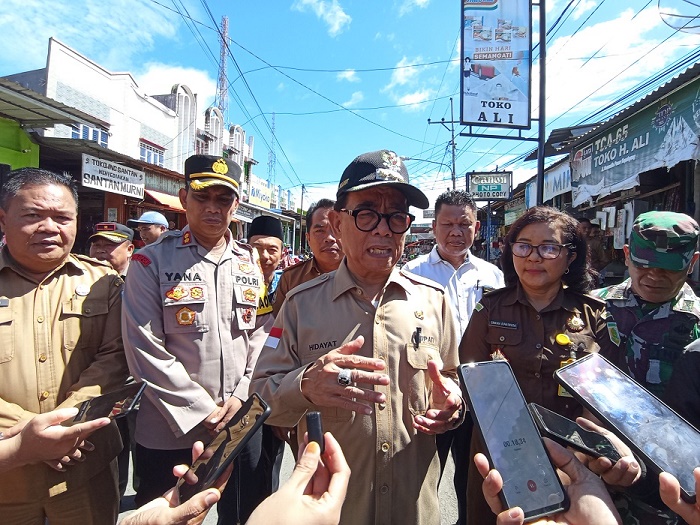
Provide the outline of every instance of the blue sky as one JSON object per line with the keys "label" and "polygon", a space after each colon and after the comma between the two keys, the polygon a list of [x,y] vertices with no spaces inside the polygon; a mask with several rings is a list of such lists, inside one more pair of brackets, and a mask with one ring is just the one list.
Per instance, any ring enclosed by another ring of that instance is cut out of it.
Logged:
{"label": "blue sky", "polygon": [[[273,111],[276,130],[276,183],[299,194],[302,182],[306,187],[305,204],[322,196],[331,196],[345,166],[359,153],[389,147],[404,156],[433,162],[407,161],[413,181],[432,196],[451,186],[450,130],[427,121],[450,120],[450,97],[454,97],[456,120],[459,114],[460,2],[456,0],[275,0],[253,2],[214,0],[53,0],[1,0],[0,5],[0,75],[44,67],[49,37],[54,37],[111,71],[130,71],[145,94],[167,93],[173,83],[186,83],[198,94],[200,114],[214,100],[220,49],[214,25],[229,16],[230,54],[228,58],[229,101],[228,122],[241,124],[255,139],[256,176],[268,179],[268,159]],[[700,36],[671,30],[661,19],[657,0],[573,0],[563,23],[548,43],[547,98],[547,130],[580,123],[627,91],[700,47]],[[466,171],[491,170],[532,149],[533,143],[457,137],[457,187],[464,187]],[[546,0],[548,27],[560,16],[571,0]],[[517,184],[534,173],[535,162],[511,164]],[[692,6],[685,0],[661,0],[662,9],[688,11]],[[534,36],[537,40],[538,8],[534,8]],[[537,88],[533,85],[533,111],[537,112]],[[653,87],[639,92],[639,99]],[[535,128],[524,136],[535,136]]]}

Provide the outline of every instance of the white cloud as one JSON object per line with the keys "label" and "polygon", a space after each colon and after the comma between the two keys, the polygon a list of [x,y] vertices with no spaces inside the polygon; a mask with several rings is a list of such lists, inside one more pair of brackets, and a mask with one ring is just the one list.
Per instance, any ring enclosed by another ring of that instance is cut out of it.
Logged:
{"label": "white cloud", "polygon": [[[697,36],[679,34],[666,44],[659,45],[668,33],[657,29],[665,27],[654,9],[645,10],[636,16],[633,10],[628,9],[619,14],[617,18],[583,28],[575,35],[556,39],[548,48],[547,75],[547,114],[551,117],[568,111],[567,117],[573,119],[588,116],[592,107],[601,107],[613,101],[643,80],[652,76],[674,61],[680,47],[684,45],[697,47]],[[532,71],[533,85],[533,101],[538,101],[538,66]],[[578,104],[585,99],[586,104]],[[647,93],[642,92],[639,98]]]}
{"label": "white cloud", "polygon": [[403,16],[411,11],[415,8],[419,8],[421,9],[425,8],[429,5],[431,0],[405,0],[399,8],[399,16]]}
{"label": "white cloud", "polygon": [[[49,7],[44,0],[1,0],[0,5],[0,26],[6,29],[0,33],[0,49],[14,50],[0,54],[0,75],[45,67],[49,36],[55,38],[108,69],[121,71],[130,69],[137,63],[136,56],[154,48],[157,38],[175,38],[180,21],[178,15],[151,3],[132,0],[112,0],[108,2],[95,2],[88,0],[72,0],[68,2],[52,2]],[[111,41],[116,45],[104,45]]]}
{"label": "white cloud", "polygon": [[313,11],[319,19],[323,20],[328,26],[328,31],[329,35],[334,37],[343,32],[350,23],[352,19],[349,15],[345,13],[337,0],[298,0],[293,4],[292,9],[302,12],[309,10]]}
{"label": "white cloud", "polygon": [[410,60],[404,57],[397,63],[396,68],[392,73],[391,80],[381,91],[388,91],[393,89],[398,86],[404,86],[418,77],[419,73],[419,68],[413,67],[405,67],[422,62],[422,57],[419,56],[412,60]]}
{"label": "white cloud", "polygon": [[362,92],[363,91],[357,91],[352,94],[350,99],[342,104],[342,106],[347,107],[351,107],[355,106],[364,100],[364,96]]}
{"label": "white cloud", "polygon": [[425,88],[427,89],[421,89],[417,91],[400,96],[397,100],[398,105],[407,105],[401,109],[408,111],[417,111],[422,109],[421,103],[422,103],[434,97],[434,90]]}
{"label": "white cloud", "polygon": [[584,15],[592,9],[596,7],[598,1],[594,0],[584,0],[577,4],[574,11],[572,15],[574,20],[578,20]]}
{"label": "white cloud", "polygon": [[345,80],[349,82],[360,82],[360,79],[355,70],[349,69],[342,72],[338,73],[336,77],[338,81]]}
{"label": "white cloud", "polygon": [[197,123],[199,127],[204,127],[203,115],[205,111],[214,101],[217,89],[216,79],[210,77],[207,71],[158,63],[147,63],[142,71],[133,74],[141,92],[150,96],[170,93],[171,87],[175,84],[182,84],[188,86],[197,97]]}

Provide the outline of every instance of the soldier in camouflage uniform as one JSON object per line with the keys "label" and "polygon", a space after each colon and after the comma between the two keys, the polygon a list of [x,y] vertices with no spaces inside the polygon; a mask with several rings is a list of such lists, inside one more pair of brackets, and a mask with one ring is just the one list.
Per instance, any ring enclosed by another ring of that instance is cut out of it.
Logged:
{"label": "soldier in camouflage uniform", "polygon": [[[681,213],[652,211],[642,214],[635,220],[629,243],[623,248],[630,277],[622,283],[597,290],[592,293],[605,301],[609,317],[608,327],[611,338],[622,349],[617,364],[640,384],[662,399],[674,368],[674,364],[683,352],[685,347],[700,336],[700,300],[685,281],[698,258],[697,245],[699,226],[693,218]],[[649,478],[648,483],[642,483],[616,502],[626,524],[636,525],[675,524],[679,519],[658,500],[658,480]],[[645,490],[640,485],[649,485]]]}

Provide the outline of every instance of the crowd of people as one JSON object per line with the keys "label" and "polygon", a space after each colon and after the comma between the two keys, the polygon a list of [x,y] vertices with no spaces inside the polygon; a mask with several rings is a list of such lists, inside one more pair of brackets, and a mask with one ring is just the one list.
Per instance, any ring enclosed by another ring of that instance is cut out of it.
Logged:
{"label": "crowd of people", "polygon": [[[498,267],[471,252],[480,227],[473,198],[465,191],[447,191],[435,201],[434,250],[397,268],[413,218],[409,206],[426,209],[430,201],[411,181],[400,156],[382,149],[357,156],[341,174],[335,200],[322,199],[308,209],[306,240],[314,256],[284,269],[283,225],[274,217],[257,217],[250,225],[248,243],[237,241],[228,229],[240,199],[241,168],[229,159],[196,154],[185,162],[185,186],[178,192],[188,226],[171,232],[163,215],[150,211],[126,224],[99,222],[90,240],[90,257],[72,253],[77,227],[77,190],[70,177],[31,167],[10,172],[0,194],[0,226],[7,239],[0,256],[0,516],[6,524],[115,524],[132,454],[137,509],[122,524],[199,523],[216,503],[219,523],[440,523],[438,486],[450,451],[454,460],[459,524],[523,523],[522,509],[503,509],[499,494],[508,473],[491,469],[478,428],[474,428],[455,372],[460,363],[507,359],[526,398],[611,438],[622,458],[617,461],[575,455],[553,442],[545,442],[569,494],[569,508],[547,519],[555,523],[700,524],[700,505],[683,501],[677,479],[667,474],[656,477],[630,449],[554,382],[553,371],[590,353],[601,353],[698,428],[700,416],[700,302],[685,281],[698,259],[698,224],[686,214],[653,211],[637,216],[624,254],[630,277],[621,284],[597,290],[586,229],[568,214],[546,206],[532,207],[512,225],[503,243]],[[187,468],[228,424],[253,392],[271,407],[271,415],[212,487],[181,503],[174,488],[180,477],[193,482]],[[148,383],[137,412],[113,422],[108,417],[64,427],[82,402],[134,380]],[[322,413],[325,451],[307,437],[304,415],[311,410]],[[299,459],[291,477],[280,487],[279,467],[287,444]],[[146,245],[134,251],[134,229]]]}

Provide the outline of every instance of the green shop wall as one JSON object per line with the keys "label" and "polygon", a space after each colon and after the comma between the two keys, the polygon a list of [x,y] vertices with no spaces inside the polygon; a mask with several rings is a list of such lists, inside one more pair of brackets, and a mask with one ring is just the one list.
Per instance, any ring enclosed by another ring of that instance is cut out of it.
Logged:
{"label": "green shop wall", "polygon": [[0,118],[0,164],[5,164],[10,165],[11,169],[17,169],[23,167],[39,167],[39,145],[33,142],[27,134],[16,121]]}

